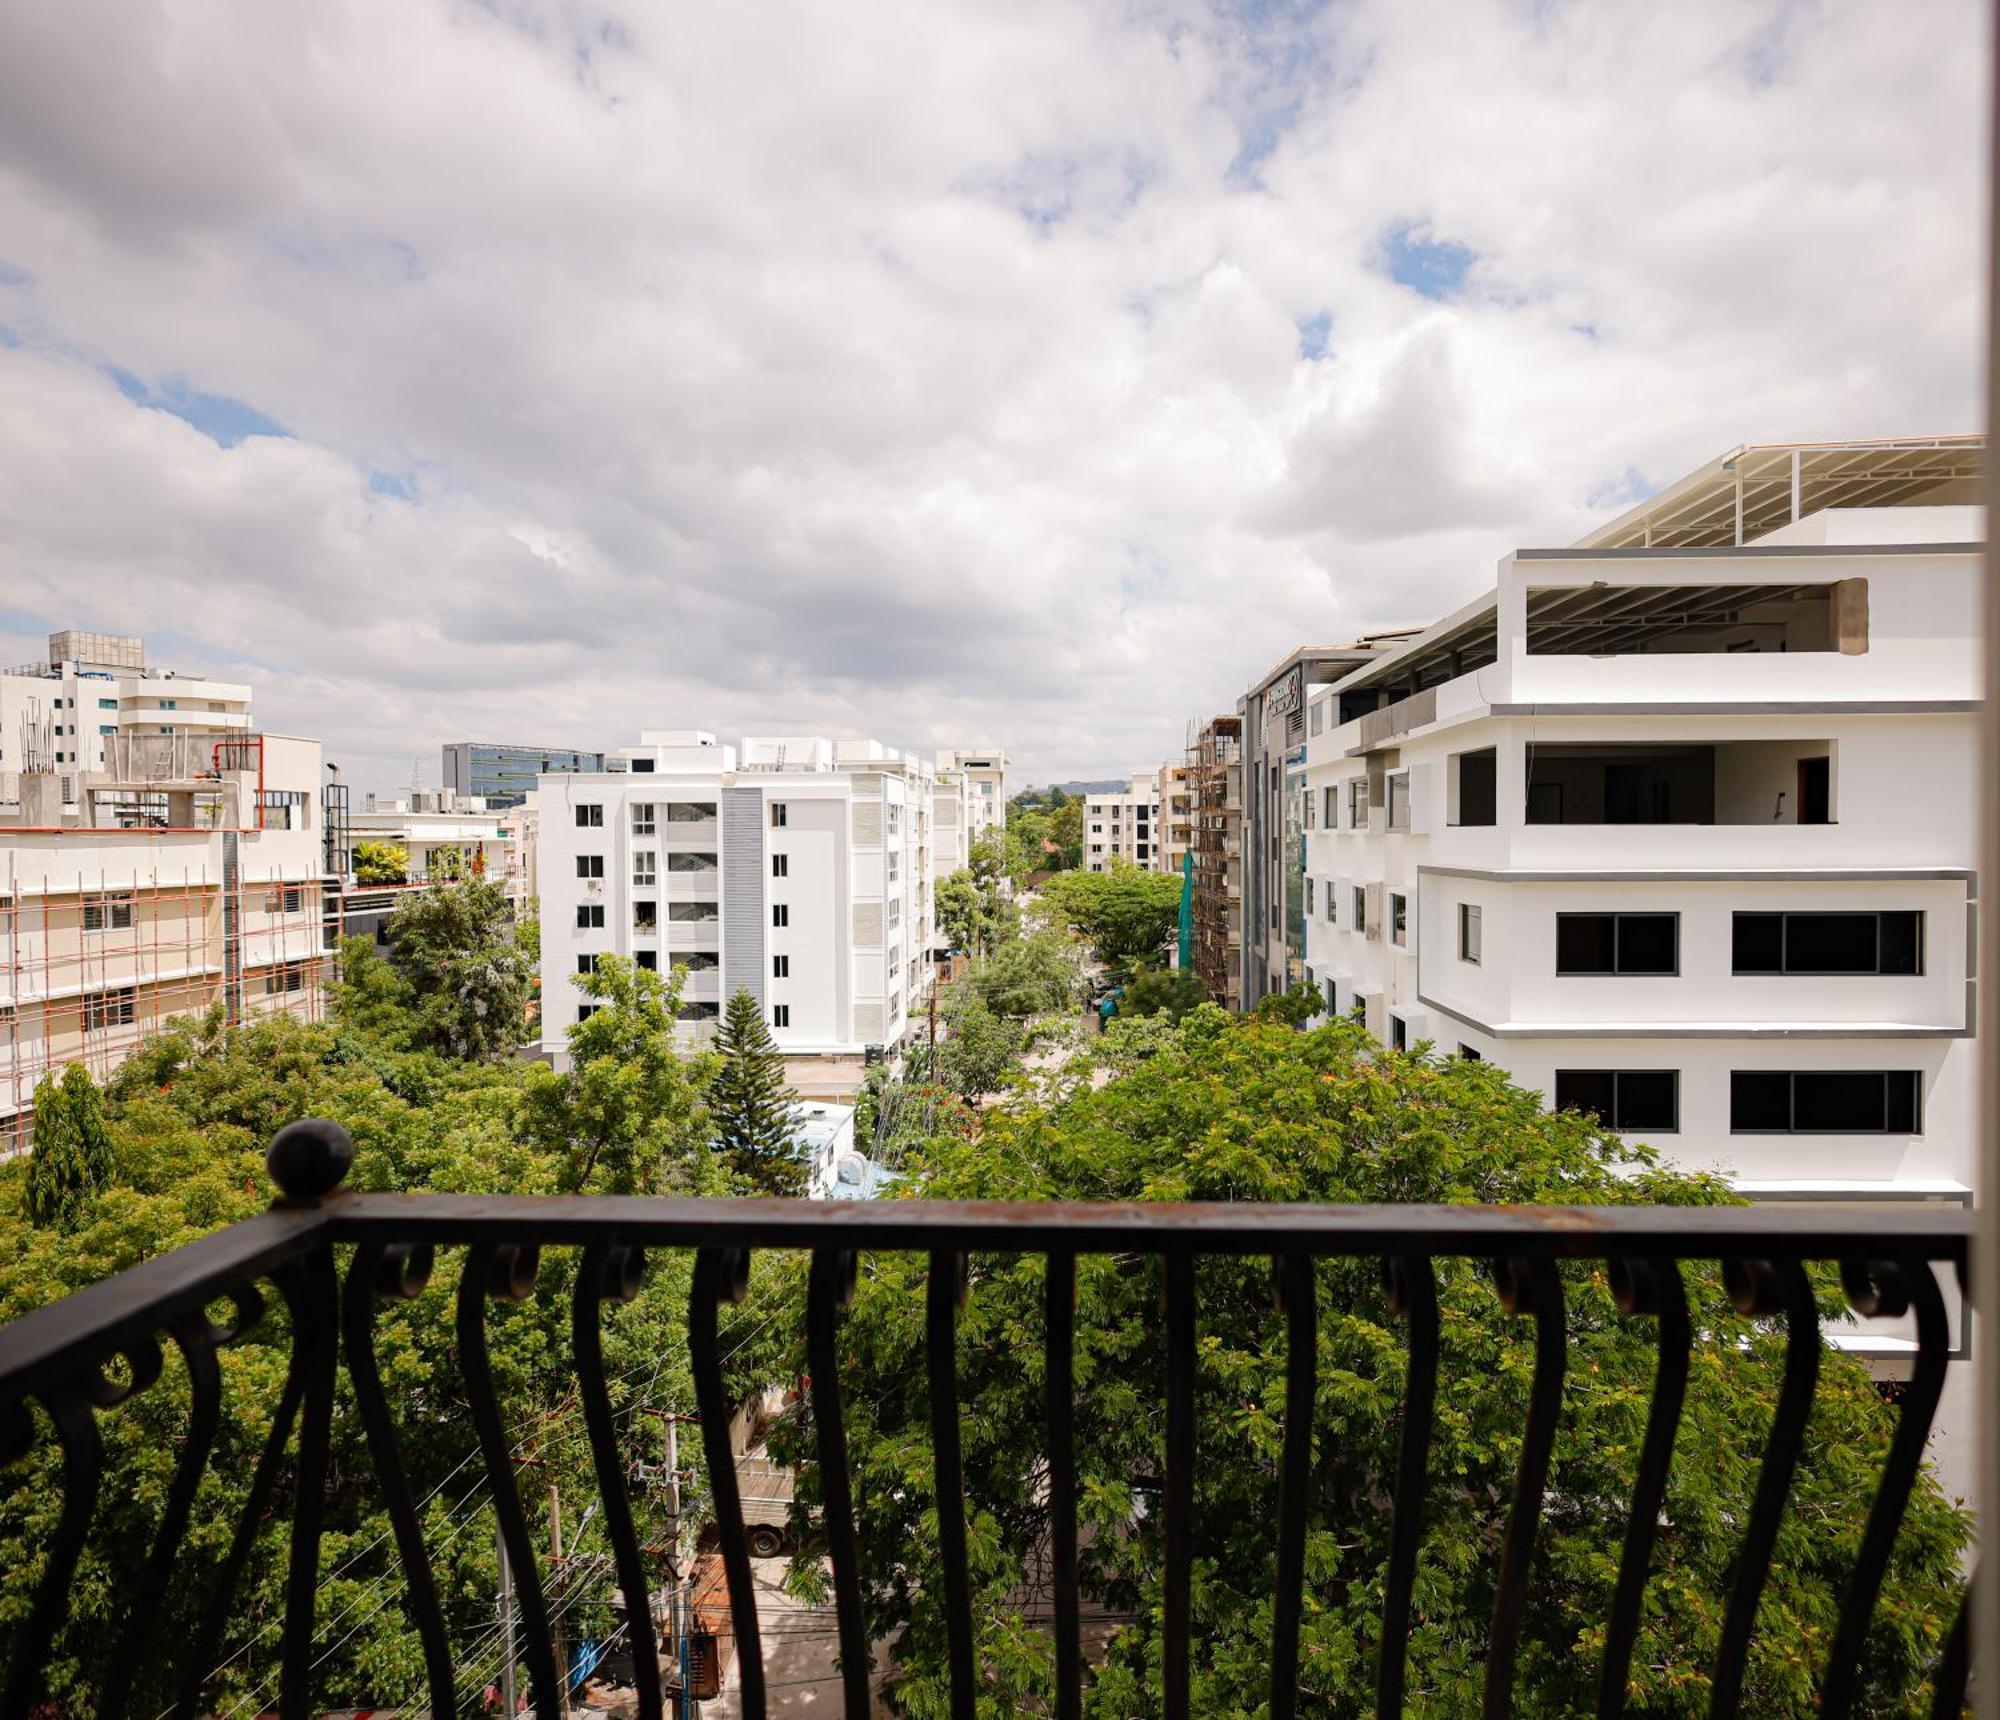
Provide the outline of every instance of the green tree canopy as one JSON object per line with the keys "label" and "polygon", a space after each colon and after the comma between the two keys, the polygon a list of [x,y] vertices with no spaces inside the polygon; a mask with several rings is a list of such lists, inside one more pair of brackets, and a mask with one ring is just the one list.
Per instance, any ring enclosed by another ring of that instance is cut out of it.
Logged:
{"label": "green tree canopy", "polygon": [[947,1032],[938,1049],[938,1078],[962,1099],[975,1102],[987,1094],[999,1091],[1010,1074],[1017,1068],[1027,1040],[1019,1021],[992,1011],[976,988],[961,981],[949,988],[943,1012]]}
{"label": "green tree canopy", "polygon": [[370,885],[398,884],[407,881],[409,859],[408,850],[403,846],[384,841],[363,840],[355,843],[352,850],[352,864],[357,882]]}
{"label": "green tree canopy", "polygon": [[773,1039],[762,1009],[747,989],[739,988],[729,1000],[716,1044],[717,1068],[706,1098],[715,1126],[716,1147],[732,1175],[748,1193],[787,1196],[804,1194],[807,1170],[796,1148],[795,1096],[786,1084],[785,1059]]}
{"label": "green tree canopy", "polygon": [[31,1147],[23,1196],[24,1210],[31,1224],[64,1232],[75,1230],[93,1201],[112,1181],[116,1169],[99,1091],[87,1067],[75,1062],[58,1074],[45,1073],[34,1094]]}
{"label": "green tree canopy", "polygon": [[1171,969],[1148,967],[1138,971],[1127,984],[1119,1001],[1119,1014],[1129,1016],[1144,1017],[1163,1013],[1176,1021],[1206,1001],[1206,990],[1193,974]]}
{"label": "green tree canopy", "polygon": [[475,881],[412,892],[401,901],[388,926],[392,962],[410,987],[426,1032],[438,1047],[455,1057],[478,1059],[509,1054],[521,1041],[534,966],[515,934],[511,906],[499,882]]}
{"label": "green tree canopy", "polygon": [[1092,945],[1101,961],[1113,966],[1161,962],[1177,927],[1182,883],[1177,875],[1147,871],[1120,859],[1105,872],[1067,872],[1048,880],[1041,891],[1051,910],[1072,926]]}
{"label": "green tree canopy", "polygon": [[[1281,1021],[1200,1009],[1118,1078],[1042,1106],[990,1113],[973,1139],[930,1144],[926,1196],[988,1199],[1711,1204],[1731,1198],[1718,1182],[1676,1174],[1575,1114],[1551,1114],[1492,1065],[1388,1054],[1346,1021],[1302,1032]],[[1268,1677],[1287,1342],[1263,1258],[1199,1259],[1193,1574],[1194,1712],[1235,1718],[1260,1714]],[[1443,1347],[1409,1665],[1412,1712],[1478,1713],[1494,1578],[1533,1371],[1534,1322],[1503,1311],[1481,1261],[1436,1261]],[[1161,1288],[1151,1260],[1085,1255],[1076,1262],[1076,1453],[1085,1609],[1116,1621],[1085,1710],[1106,1720],[1157,1712],[1162,1620],[1162,1521],[1141,1503],[1163,1467]],[[1317,1381],[1301,1656],[1309,1712],[1368,1712],[1405,1383],[1406,1337],[1370,1260],[1317,1264]],[[1552,1718],[1589,1712],[1656,1359],[1651,1321],[1618,1315],[1600,1262],[1563,1267],[1569,1346],[1560,1431],[1535,1558],[1515,1712]],[[1696,1337],[1691,1379],[1632,1672],[1631,1712],[1699,1716],[1784,1361],[1783,1327],[1738,1316],[1710,1263],[1683,1268]],[[975,1259],[957,1350],[982,1716],[1042,1708],[1053,1678],[1046,1627],[1021,1609],[1045,1544],[1042,1261],[999,1255]],[[929,1717],[949,1710],[924,1368],[912,1364],[925,1299],[921,1258],[876,1254],[842,1326],[843,1390],[871,1636],[889,1640],[898,1672],[886,1695],[895,1713]],[[1806,1451],[1747,1663],[1744,1713],[1806,1716],[1895,1420],[1861,1365],[1826,1352]],[[1912,1499],[1869,1654],[1868,1714],[1925,1713],[1925,1678],[1958,1605],[1967,1522],[1926,1476]]]}
{"label": "green tree canopy", "polygon": [[636,1194],[720,1192],[722,1179],[708,1147],[714,1128],[706,1100],[718,1062],[714,1052],[689,1053],[680,1046],[675,1031],[683,969],[665,977],[616,955],[604,955],[594,973],[577,978],[579,987],[595,1008],[568,1032],[569,1071],[562,1074],[533,1065],[518,1110],[525,1138],[563,1162],[560,1184],[565,1192]]}
{"label": "green tree canopy", "polygon": [[1006,941],[984,959],[972,965],[962,981],[994,1014],[1022,1019],[1071,1008],[1079,999],[1082,983],[1081,963],[1074,941],[1055,929],[1043,928]]}
{"label": "green tree canopy", "polygon": [[980,946],[980,931],[983,909],[981,894],[969,869],[961,869],[945,878],[936,886],[935,909],[937,923],[952,950],[976,954]]}

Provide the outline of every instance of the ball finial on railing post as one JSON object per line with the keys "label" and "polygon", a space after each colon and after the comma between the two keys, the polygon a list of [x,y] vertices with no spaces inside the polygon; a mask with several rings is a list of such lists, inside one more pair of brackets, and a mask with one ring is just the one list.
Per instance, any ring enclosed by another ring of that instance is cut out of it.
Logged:
{"label": "ball finial on railing post", "polygon": [[267,1168],[279,1191],[279,1206],[312,1206],[340,1185],[354,1161],[354,1145],[347,1130],[333,1121],[307,1118],[286,1125],[273,1138],[267,1151]]}

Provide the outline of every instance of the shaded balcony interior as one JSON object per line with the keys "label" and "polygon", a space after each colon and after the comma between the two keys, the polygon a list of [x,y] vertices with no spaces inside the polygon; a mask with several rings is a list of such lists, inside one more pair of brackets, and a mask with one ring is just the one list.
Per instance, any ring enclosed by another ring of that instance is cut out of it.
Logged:
{"label": "shaded balcony interior", "polygon": [[1530,655],[1621,656],[1863,651],[1867,642],[1867,580],[1855,579],[1815,584],[1619,585],[1597,582],[1587,586],[1534,589],[1528,593],[1526,648]]}
{"label": "shaded balcony interior", "polygon": [[1531,825],[1675,824],[1710,825],[1828,824],[1834,821],[1831,745],[1829,741],[1788,739],[1713,743],[1643,743],[1530,745],[1525,768],[1525,822]]}

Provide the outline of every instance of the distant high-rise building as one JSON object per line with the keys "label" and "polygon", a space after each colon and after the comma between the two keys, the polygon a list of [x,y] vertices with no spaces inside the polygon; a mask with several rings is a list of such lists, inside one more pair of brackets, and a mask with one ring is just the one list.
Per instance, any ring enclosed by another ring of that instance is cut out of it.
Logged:
{"label": "distant high-rise building", "polygon": [[462,795],[478,797],[494,810],[518,805],[535,786],[537,777],[546,774],[603,771],[606,757],[602,752],[505,744],[462,742],[442,746],[441,785]]}

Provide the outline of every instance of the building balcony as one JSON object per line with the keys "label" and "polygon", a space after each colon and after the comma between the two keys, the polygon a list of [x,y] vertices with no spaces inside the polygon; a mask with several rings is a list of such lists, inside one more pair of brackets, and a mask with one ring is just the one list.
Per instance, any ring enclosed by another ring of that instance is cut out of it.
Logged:
{"label": "building balcony", "polygon": [[[555,1301],[543,1251],[580,1250],[575,1294],[535,1315],[570,1338],[550,1359],[574,1373],[599,1497],[571,1508],[600,1518],[641,1713],[661,1714],[664,1674],[627,1456],[602,1352],[608,1308],[638,1292],[652,1251],[694,1252],[686,1339],[746,1716],[766,1713],[758,1592],[737,1472],[717,1314],[744,1294],[752,1250],[810,1251],[803,1305],[811,1413],[846,1714],[873,1712],[864,1586],[898,1577],[863,1565],[845,1422],[843,1312],[864,1253],[928,1257],[925,1337],[931,1406],[922,1484],[935,1496],[942,1591],[923,1597],[947,1643],[954,1712],[970,1715],[979,1683],[955,1351],[967,1256],[1047,1258],[1039,1363],[1044,1507],[995,1530],[1047,1549],[1055,1714],[1080,1713],[1084,1618],[1106,1607],[1079,1579],[1077,1255],[1154,1256],[1166,1290],[1130,1387],[1163,1407],[1163,1455],[1131,1532],[1157,1541],[1162,1649],[1142,1710],[1186,1720],[1196,1631],[1193,1559],[1202,1320],[1196,1257],[1275,1258],[1288,1367],[1270,1459],[1211,1445],[1198,1461],[1271,1465],[1269,1516],[1251,1526],[1273,1549],[1270,1650],[1251,1700],[1296,1713],[1319,1382],[1318,1265],[1379,1262],[1391,1328],[1402,1332],[1400,1458],[1382,1488],[1391,1525],[1365,1673],[1381,1713],[1400,1713],[1430,1513],[1453,1483],[1430,1462],[1440,1366],[1465,1303],[1440,1291],[1439,1264],[1489,1262],[1500,1307],[1533,1327],[1533,1357],[1504,1545],[1465,1555],[1491,1560],[1494,1599],[1479,1664],[1485,1713],[1510,1713],[1529,1608],[1557,1438],[1574,1405],[1563,1390],[1571,1330],[1564,1267],[1605,1274],[1616,1310],[1657,1353],[1657,1383],[1634,1473],[1596,1660],[1605,1713],[1621,1711],[1670,1478],[1714,1453],[1673,1449],[1691,1362],[1728,1369],[1743,1352],[1693,1321],[1679,1263],[1721,1261],[1729,1300],[1788,1339],[1772,1412],[1747,1407],[1742,1425],[1768,1431],[1722,1617],[1715,1679],[1725,1686],[1756,1632],[1821,1362],[1823,1303],[1808,1266],[1831,1264],[1857,1314],[1915,1316],[1898,1426],[1832,1630],[1801,1641],[1825,1713],[1854,1711],[1863,1654],[1952,1349],[1941,1276],[1965,1270],[1972,1219],[1963,1209],[1130,1205],[383,1195],[342,1191],[354,1146],[336,1125],[300,1122],[279,1133],[268,1159],[282,1198],[273,1208],[0,1326],[0,1462],[17,1463],[49,1439],[61,1448],[61,1509],[41,1518],[36,1596],[10,1638],[4,1712],[43,1714],[44,1676],[99,1509],[106,1432],[136,1395],[145,1409],[112,1430],[117,1453],[149,1437],[175,1453],[149,1560],[122,1576],[131,1621],[114,1666],[161,1658],[185,1713],[202,1713],[209,1670],[255,1633],[272,1633],[279,1713],[304,1719],[347,1695],[317,1687],[345,1613],[325,1604],[317,1578],[332,1512],[380,1506],[435,1715],[465,1712],[491,1665],[448,1631],[432,1565],[446,1550],[407,1482],[401,1421],[420,1412],[391,1395],[377,1357],[377,1317],[395,1301],[454,1296],[461,1398],[515,1587],[532,1710],[560,1714],[565,1695],[543,1560],[529,1519],[545,1482],[515,1452],[489,1351],[494,1303]],[[287,1370],[236,1539],[190,1642],[155,1627],[183,1563],[197,1496],[226,1412],[217,1352],[249,1340]],[[260,1540],[282,1544],[293,1576],[281,1616],[227,1631],[243,1565]],[[1959,1713],[1966,1679],[1962,1627],[1937,1668],[1935,1713]],[[356,1414],[371,1462],[331,1474],[335,1425]],[[160,1381],[168,1340],[185,1363],[190,1410]],[[288,1318],[263,1319],[281,1295]]]}

